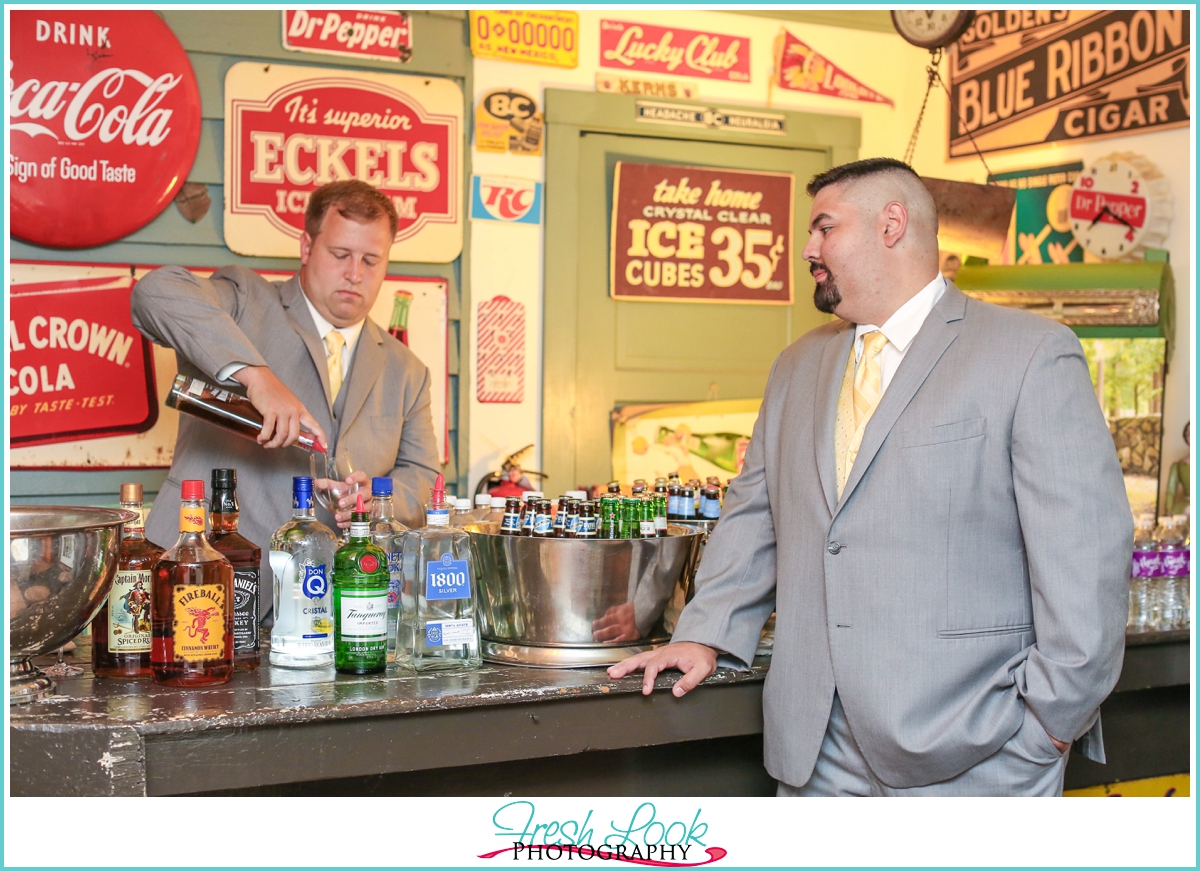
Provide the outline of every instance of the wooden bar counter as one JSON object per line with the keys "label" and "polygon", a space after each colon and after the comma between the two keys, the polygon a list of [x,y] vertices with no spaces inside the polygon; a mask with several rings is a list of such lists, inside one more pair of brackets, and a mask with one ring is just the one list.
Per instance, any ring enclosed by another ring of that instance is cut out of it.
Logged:
{"label": "wooden bar counter", "polygon": [[[414,676],[403,672],[361,677],[273,668],[238,674],[226,685],[192,691],[147,683],[96,679],[90,673],[60,681],[56,697],[11,711],[11,788],[13,796],[230,794],[251,795],[623,795],[771,795],[775,784],[761,766],[761,688],[771,659],[760,657],[748,673],[721,669],[698,691],[678,700],[666,691],[679,676],[675,671],[659,677],[654,695],[642,697],[639,677],[610,681],[603,669],[551,670],[486,664],[474,672]],[[1099,766],[1073,753],[1067,775],[1067,788],[1187,771],[1190,632],[1130,635],[1122,678],[1103,710],[1109,765]],[[67,660],[82,664],[91,661],[86,642]]]}

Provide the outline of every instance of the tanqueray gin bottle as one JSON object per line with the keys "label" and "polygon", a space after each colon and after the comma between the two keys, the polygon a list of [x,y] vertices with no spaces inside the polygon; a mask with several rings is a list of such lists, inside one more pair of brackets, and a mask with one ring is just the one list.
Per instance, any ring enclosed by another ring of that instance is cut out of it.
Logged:
{"label": "tanqueray gin bottle", "polygon": [[482,664],[477,620],[477,591],[468,534],[450,524],[451,503],[446,500],[443,475],[439,474],[431,494],[424,527],[411,531],[405,536],[403,550],[404,583],[396,660],[397,664],[417,672],[477,668]]}
{"label": "tanqueray gin bottle", "polygon": [[316,519],[313,504],[313,478],[296,476],[293,480],[293,518],[276,531],[270,545],[270,562],[274,576],[274,625],[272,629],[269,659],[271,665],[302,669],[327,667],[334,664],[334,628],[332,606],[331,577],[338,539],[330,529]]}

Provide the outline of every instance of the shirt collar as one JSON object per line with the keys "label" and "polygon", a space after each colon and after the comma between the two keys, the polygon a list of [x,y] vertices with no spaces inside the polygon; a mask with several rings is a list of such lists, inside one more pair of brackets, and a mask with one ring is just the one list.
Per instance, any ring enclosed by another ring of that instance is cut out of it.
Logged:
{"label": "shirt collar", "polygon": [[301,286],[302,295],[311,315],[319,337],[323,343],[329,332],[336,330],[341,333],[344,338],[347,351],[352,353],[364,324],[365,319],[355,324],[341,328],[335,327],[323,317],[315,307]]}
{"label": "shirt collar", "polygon": [[946,279],[939,273],[934,279],[907,301],[881,326],[866,324],[856,325],[855,338],[856,346],[860,345],[863,335],[876,330],[881,331],[887,339],[901,354],[905,353],[933,308],[946,290]]}

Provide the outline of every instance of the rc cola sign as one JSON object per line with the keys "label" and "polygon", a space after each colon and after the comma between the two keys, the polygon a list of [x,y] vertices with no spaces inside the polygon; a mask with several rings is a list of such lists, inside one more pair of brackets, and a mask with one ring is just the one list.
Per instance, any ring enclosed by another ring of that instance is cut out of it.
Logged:
{"label": "rc cola sign", "polygon": [[390,260],[448,262],[457,258],[462,246],[462,213],[460,188],[463,97],[458,85],[447,79],[245,62],[231,66],[225,81],[225,241],[233,251],[250,256],[297,257],[308,198],[316,188],[333,181],[356,178],[371,183],[392,199],[400,218]]}
{"label": "rc cola sign", "polygon": [[10,16],[11,54],[9,65],[11,231],[14,236],[38,245],[60,248],[92,247],[117,240],[148,224],[170,203],[188,177],[197,149],[201,125],[199,89],[187,56],[168,26],[155,12],[82,9],[60,10],[15,10]]}

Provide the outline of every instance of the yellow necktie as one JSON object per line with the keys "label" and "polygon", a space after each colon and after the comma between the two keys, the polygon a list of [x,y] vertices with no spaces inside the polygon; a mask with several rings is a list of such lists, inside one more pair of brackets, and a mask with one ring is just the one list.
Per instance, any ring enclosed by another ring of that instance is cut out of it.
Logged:
{"label": "yellow necktie", "polygon": [[337,329],[329,331],[324,340],[327,350],[327,362],[331,395],[331,402],[336,399],[343,381],[342,354],[342,349],[345,343],[345,337]]}
{"label": "yellow necktie", "polygon": [[837,473],[837,492],[840,499],[858,453],[865,427],[880,400],[882,392],[882,380],[878,357],[888,340],[881,331],[873,331],[865,334],[862,355],[857,368],[852,348],[839,397],[835,442]]}

